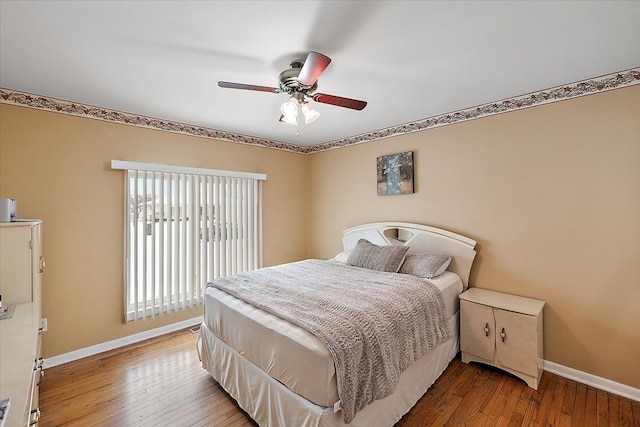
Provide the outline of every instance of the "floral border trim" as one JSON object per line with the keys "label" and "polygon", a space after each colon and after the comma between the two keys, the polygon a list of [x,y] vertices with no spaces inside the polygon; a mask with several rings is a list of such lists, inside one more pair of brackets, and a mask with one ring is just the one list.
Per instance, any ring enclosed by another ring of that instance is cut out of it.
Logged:
{"label": "floral border trim", "polygon": [[330,150],[415,132],[497,114],[569,99],[633,85],[640,84],[640,67],[595,78],[524,95],[449,113],[397,126],[387,128],[351,137],[333,141],[308,147],[304,147],[307,154]]}
{"label": "floral border trim", "polygon": [[640,84],[640,67],[549,89],[428,118],[363,134],[311,146],[303,146],[240,134],[121,112],[7,89],[0,88],[0,103],[17,105],[106,121],[213,139],[305,154],[315,153],[364,143],[386,138],[507,112],[587,95],[633,85]]}
{"label": "floral border trim", "polygon": [[37,109],[90,118],[111,122],[136,126],[206,138],[290,151],[300,152],[301,146],[240,134],[233,133],[171,121],[153,118],[92,106],[16,91],[8,89],[0,88],[0,103],[12,104]]}

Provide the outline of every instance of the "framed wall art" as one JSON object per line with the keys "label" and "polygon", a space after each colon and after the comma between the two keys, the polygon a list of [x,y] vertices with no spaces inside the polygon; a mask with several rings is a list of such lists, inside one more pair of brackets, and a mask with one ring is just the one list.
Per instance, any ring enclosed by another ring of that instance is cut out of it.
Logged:
{"label": "framed wall art", "polygon": [[383,195],[410,194],[414,192],[413,151],[400,153],[377,157],[377,195]]}

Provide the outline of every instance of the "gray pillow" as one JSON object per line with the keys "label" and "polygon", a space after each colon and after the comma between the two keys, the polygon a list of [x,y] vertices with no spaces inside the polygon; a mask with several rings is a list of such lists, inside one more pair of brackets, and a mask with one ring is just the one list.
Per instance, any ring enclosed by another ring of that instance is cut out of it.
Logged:
{"label": "gray pillow", "polygon": [[435,254],[424,253],[420,254],[407,254],[407,255],[398,273],[408,274],[425,278],[432,278],[440,275],[446,270],[452,260],[452,256],[445,254]]}
{"label": "gray pillow", "polygon": [[405,246],[379,246],[372,243],[365,239],[360,239],[347,260],[347,264],[358,267],[374,270],[388,272],[397,272],[401,265],[409,248]]}

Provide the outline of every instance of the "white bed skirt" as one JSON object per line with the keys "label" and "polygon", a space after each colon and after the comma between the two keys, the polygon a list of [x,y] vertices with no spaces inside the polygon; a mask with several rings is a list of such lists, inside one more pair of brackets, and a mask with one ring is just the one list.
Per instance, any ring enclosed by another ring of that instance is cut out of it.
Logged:
{"label": "white bed skirt", "polygon": [[[333,407],[324,407],[316,405],[292,391],[243,357],[212,333],[203,322],[200,329],[198,344],[199,353],[203,366],[214,378],[261,427],[299,426],[304,427],[345,427],[341,411],[335,412]],[[402,374],[396,391],[386,398],[373,402],[360,411],[349,426],[360,427],[390,427],[400,420],[402,416],[408,412],[442,373],[457,353],[459,348],[458,334],[456,332],[453,339],[421,357]],[[449,320],[453,331],[458,331],[458,313]]]}

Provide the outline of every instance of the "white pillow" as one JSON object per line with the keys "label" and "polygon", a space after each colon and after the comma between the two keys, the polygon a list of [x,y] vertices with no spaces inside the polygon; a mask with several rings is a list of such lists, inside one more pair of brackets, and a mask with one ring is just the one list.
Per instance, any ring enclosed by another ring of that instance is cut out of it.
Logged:
{"label": "white pillow", "polygon": [[347,264],[347,261],[352,251],[353,250],[346,250],[348,251],[344,251],[338,254],[333,258],[331,260],[345,264]]}

